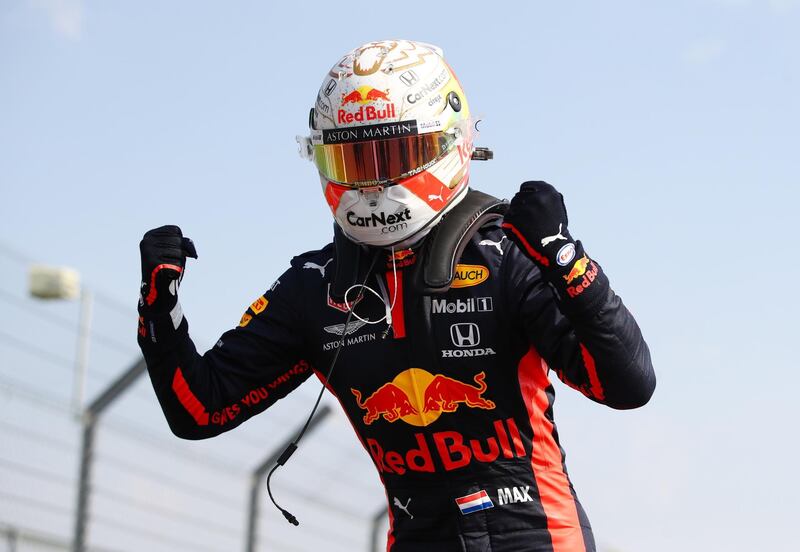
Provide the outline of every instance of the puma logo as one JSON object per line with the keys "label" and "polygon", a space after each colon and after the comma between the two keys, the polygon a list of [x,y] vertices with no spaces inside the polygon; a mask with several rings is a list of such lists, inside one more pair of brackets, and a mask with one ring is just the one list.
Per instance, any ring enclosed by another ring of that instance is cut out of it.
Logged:
{"label": "puma logo", "polygon": [[304,269],[315,269],[320,271],[321,277],[325,278],[325,272],[327,265],[334,259],[330,258],[324,265],[319,265],[315,263],[311,262],[306,262],[303,266]]}
{"label": "puma logo", "polygon": [[504,234],[499,241],[494,241],[487,239],[485,239],[479,242],[479,245],[491,246],[496,247],[500,255],[503,255],[503,251],[501,247],[501,244],[504,239],[506,239],[506,237]]}
{"label": "puma logo", "polygon": [[541,241],[542,248],[553,242],[560,239],[563,240],[567,240],[567,238],[561,234],[562,228],[562,224],[559,224],[558,233],[554,235],[543,238]]}
{"label": "puma logo", "polygon": [[443,192],[439,192],[441,193],[437,195],[429,194],[428,197],[428,201],[438,200],[437,199],[441,202],[444,203],[443,196],[442,198]]}
{"label": "puma logo", "polygon": [[411,499],[410,497],[404,506],[397,497],[394,497],[393,502],[395,506],[399,509],[403,510],[412,520],[414,516],[409,512],[407,508],[410,503]]}

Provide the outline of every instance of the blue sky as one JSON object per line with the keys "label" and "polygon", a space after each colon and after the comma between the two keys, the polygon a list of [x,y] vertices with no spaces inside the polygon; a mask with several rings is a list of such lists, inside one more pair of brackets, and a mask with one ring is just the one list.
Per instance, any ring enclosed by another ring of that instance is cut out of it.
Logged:
{"label": "blue sky", "polygon": [[[309,110],[323,76],[339,55],[368,40],[400,36],[439,44],[465,87],[473,112],[484,117],[478,144],[494,148],[496,160],[473,166],[473,186],[509,198],[524,179],[547,179],[565,194],[572,232],[605,267],[613,285],[636,315],[652,350],[660,385],[651,404],[639,412],[611,412],[560,386],[556,414],[571,473],[604,550],[789,550],[799,499],[796,390],[800,381],[795,351],[798,304],[796,288],[800,106],[800,1],[784,0],[433,3],[319,2],[92,2],[77,0],[10,0],[0,7],[0,240],[28,258],[79,269],[88,286],[130,307],[130,317],[101,301],[96,308],[95,328],[123,345],[112,351],[93,346],[90,390],[95,392],[134,357],[135,298],[139,279],[138,241],[144,231],[160,224],[177,223],[195,240],[201,258],[189,267],[181,298],[199,347],[208,347],[299,253],[325,244],[333,227],[312,166],[297,157],[294,136],[304,132]],[[271,413],[245,424],[239,438],[193,446],[176,441],[172,457],[115,444],[111,431],[102,446],[144,465],[174,462],[188,482],[193,470],[180,463],[183,453],[225,459],[237,476],[202,475],[209,491],[243,488],[244,474],[282,433],[286,420],[304,413],[314,385],[309,384]],[[342,489],[324,488],[329,499],[347,495],[367,518],[382,502],[376,479],[345,422],[338,418],[330,431],[280,476],[287,497],[305,484],[314,497],[325,484],[308,473],[349,474]],[[74,336],[35,315],[75,319],[75,305],[24,303],[24,265],[1,255],[2,291],[20,301],[3,303],[1,331],[68,361],[74,353]],[[33,357],[1,342],[0,376],[67,398],[70,370]],[[0,415],[8,424],[75,437],[74,424],[10,391],[0,395]],[[1,457],[74,476],[71,455],[15,441],[4,432]],[[68,518],[21,505],[0,496],[0,520],[69,534]],[[118,407],[120,420],[134,420],[166,440],[169,435],[144,384]],[[265,507],[264,522],[276,539],[289,535],[301,550],[320,544],[311,528],[292,529]],[[108,467],[107,486],[192,509],[162,489],[128,481]],[[342,524],[325,506],[303,506],[293,513],[320,528]],[[96,543],[120,543],[113,526],[98,522],[91,530]],[[72,508],[70,489],[41,488],[46,500]],[[10,470],[0,471],[0,487],[17,491],[29,488]],[[172,532],[167,523],[130,513],[124,519]],[[237,529],[242,525],[233,511],[219,518]],[[113,505],[97,502],[107,517],[118,514]]]}

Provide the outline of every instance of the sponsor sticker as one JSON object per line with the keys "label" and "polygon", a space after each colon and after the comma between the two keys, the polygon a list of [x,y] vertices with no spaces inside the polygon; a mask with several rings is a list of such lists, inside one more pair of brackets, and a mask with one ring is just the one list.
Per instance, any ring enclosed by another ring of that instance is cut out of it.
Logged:
{"label": "sponsor sticker", "polygon": [[[369,334],[355,335],[357,336],[346,337],[344,344],[345,347],[376,341],[377,338],[376,333],[367,333]],[[329,351],[334,350],[342,346],[342,339],[337,339],[337,340],[324,343],[322,347],[322,351]],[[333,326],[329,326],[324,329],[330,333],[335,333],[335,330]],[[349,331],[352,328],[348,328]]]}
{"label": "sponsor sticker", "polygon": [[252,303],[250,307],[253,312],[257,315],[264,311],[268,304],[268,300],[263,296],[261,296]]}
{"label": "sponsor sticker", "polygon": [[596,279],[599,273],[599,268],[594,262],[590,261],[590,267],[585,272],[581,281],[576,284],[577,285],[567,287],[567,293],[571,298],[575,298],[586,290]]}
{"label": "sponsor sticker", "polygon": [[442,350],[442,358],[458,358],[495,355],[495,351],[491,348],[487,347],[480,348],[480,333],[478,325],[474,323],[459,323],[451,325],[450,332],[452,342],[459,349],[448,349]]}
{"label": "sponsor sticker", "polygon": [[445,299],[434,299],[432,302],[432,314],[460,314],[478,312],[489,312],[493,311],[493,298],[488,296],[482,297],[462,299],[458,299],[454,301],[449,301]]}
{"label": "sponsor sticker", "polygon": [[415,517],[409,512],[408,507],[412,499],[410,496],[405,504],[400,501],[398,497],[394,497],[393,503],[396,507],[404,512],[408,515],[411,520]]}
{"label": "sponsor sticker", "polygon": [[412,70],[408,70],[400,75],[400,79],[405,85],[410,87],[418,82],[419,78],[416,73]]}
{"label": "sponsor sticker", "polygon": [[430,94],[438,90],[450,80],[450,73],[446,67],[432,80],[424,84],[415,91],[410,93],[406,96],[406,100],[409,104],[413,104],[425,98]]}
{"label": "sponsor sticker", "polygon": [[559,224],[558,232],[550,236],[547,236],[541,239],[541,243],[542,247],[546,247],[549,244],[558,240],[567,240],[567,238],[562,234],[562,230],[563,224]]}
{"label": "sponsor sticker", "polygon": [[415,426],[426,426],[434,422],[441,414],[454,412],[461,406],[491,410],[495,408],[495,403],[483,397],[489,386],[484,382],[486,375],[484,371],[475,375],[471,384],[440,374],[435,375],[423,369],[417,368],[410,368],[400,373],[390,382],[385,383],[367,397],[362,396],[362,391],[351,388],[358,407],[365,411],[363,419],[364,424],[369,425],[381,419],[390,422],[402,421]]}
{"label": "sponsor sticker", "polygon": [[[367,86],[361,86],[341,96],[341,107],[338,111],[337,119],[339,124],[347,124],[355,122],[375,122],[396,117],[396,111],[395,104],[391,102],[387,90],[382,90]],[[377,101],[379,105],[371,105]],[[357,109],[353,110],[357,105]]]}
{"label": "sponsor sticker", "polygon": [[503,255],[503,250],[501,244],[506,237],[504,234],[499,241],[494,241],[487,239],[481,240],[478,245],[485,246],[495,247],[500,255]]}
{"label": "sponsor sticker", "polygon": [[238,326],[241,327],[245,327],[249,324],[253,317],[248,313],[244,313],[241,318]]}
{"label": "sponsor sticker", "polygon": [[381,140],[418,135],[417,120],[410,120],[408,121],[380,123],[348,128],[342,128],[328,129],[324,130],[320,133],[312,133],[311,140],[313,144],[334,144],[349,143],[373,140]]}
{"label": "sponsor sticker", "polygon": [[387,91],[383,91],[369,86],[361,86],[346,94],[342,94],[341,103],[342,106],[349,104],[365,104],[374,102],[380,100],[388,103],[390,100]]}
{"label": "sponsor sticker", "polygon": [[356,332],[364,326],[369,320],[360,320],[353,318],[346,327],[344,323],[327,326],[323,328],[328,333],[340,336],[345,335],[350,335]]}
{"label": "sponsor sticker", "polygon": [[360,227],[382,227],[389,226],[408,221],[412,219],[410,209],[406,208],[390,215],[383,212],[377,213],[373,213],[369,216],[362,217],[358,216],[352,211],[347,211],[346,218],[349,225]]}
{"label": "sponsor sticker", "polygon": [[331,258],[322,265],[309,261],[304,263],[303,268],[304,269],[318,270],[323,278],[325,277],[326,268],[328,264],[332,262],[333,258]]}
{"label": "sponsor sticker", "polygon": [[444,130],[444,122],[438,119],[437,120],[423,121],[418,121],[418,129],[419,133],[439,132]]}
{"label": "sponsor sticker", "polygon": [[563,276],[564,280],[569,284],[579,277],[584,275],[588,266],[590,261],[585,254],[583,257],[575,262],[572,268],[569,273]]}
{"label": "sponsor sticker", "polygon": [[324,91],[325,97],[329,97],[336,87],[338,82],[334,79],[330,79],[326,85]]}
{"label": "sponsor sticker", "polygon": [[456,273],[451,287],[456,288],[472,287],[481,284],[489,278],[490,273],[488,267],[481,265],[457,264],[456,267]]}
{"label": "sponsor sticker", "polygon": [[496,355],[496,352],[490,347],[462,349],[448,349],[442,350],[442,358],[464,358]]}
{"label": "sponsor sticker", "polygon": [[458,347],[474,347],[480,344],[480,334],[479,327],[474,323],[457,323],[451,325],[450,330],[451,339],[454,345]]}
{"label": "sponsor sticker", "polygon": [[[367,438],[366,443],[371,456],[379,472],[403,475],[408,472],[420,472],[435,473],[443,468],[446,472],[464,468],[476,462],[488,464],[494,462],[501,457],[505,459],[527,458],[527,453],[518,428],[513,418],[497,419],[492,422],[493,431],[477,438],[473,431],[468,437],[456,429],[443,431],[427,432],[419,432],[414,434],[415,445],[405,450],[386,450],[375,438]],[[435,464],[434,457],[438,460]]]}
{"label": "sponsor sticker", "polygon": [[558,265],[562,266],[566,266],[574,259],[575,255],[575,245],[572,243],[568,243],[561,247],[558,252],[556,257],[556,261]]}
{"label": "sponsor sticker", "polygon": [[327,296],[327,305],[330,307],[345,313],[348,313],[350,310],[350,306],[354,307],[361,299],[361,297],[357,296],[352,305],[348,306],[347,302],[338,302],[334,300],[331,296],[331,287],[328,283],[326,298]]}

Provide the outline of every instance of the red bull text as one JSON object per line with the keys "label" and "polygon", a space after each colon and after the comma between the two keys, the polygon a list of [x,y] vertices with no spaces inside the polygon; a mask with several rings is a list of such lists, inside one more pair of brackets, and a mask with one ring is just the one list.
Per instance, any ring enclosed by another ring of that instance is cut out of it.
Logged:
{"label": "red bull text", "polygon": [[573,282],[577,278],[585,274],[587,267],[590,261],[585,254],[583,257],[575,262],[572,268],[568,274],[563,276],[564,279],[568,284]]}
{"label": "red bull text", "polygon": [[371,456],[379,472],[402,475],[409,471],[426,472],[435,473],[434,453],[446,472],[466,467],[473,462],[491,463],[501,457],[508,459],[527,457],[525,448],[517,426],[513,418],[493,421],[494,434],[483,439],[468,439],[459,431],[440,431],[429,434],[415,433],[416,447],[405,451],[384,450],[378,441],[367,437],[366,442]]}
{"label": "red bull text", "polygon": [[[367,86],[363,86],[346,94],[342,94],[341,106],[344,107],[351,104],[355,105],[362,104],[357,111],[352,112],[345,109],[338,109],[338,124],[343,124],[356,122],[377,121],[396,117],[396,111],[394,103],[391,102],[387,92]],[[363,105],[377,101],[381,102],[385,105],[381,108],[371,105]]]}
{"label": "red bull text", "polygon": [[362,106],[355,112],[349,112],[340,109],[338,112],[338,123],[342,124],[346,123],[370,121],[378,121],[397,117],[394,103],[388,103],[385,107],[381,109],[374,106]]}
{"label": "red bull text", "polygon": [[567,290],[568,295],[573,298],[578,296],[593,283],[598,274],[598,266],[593,262],[591,262],[590,268],[584,273],[582,281],[573,286],[568,286]]}

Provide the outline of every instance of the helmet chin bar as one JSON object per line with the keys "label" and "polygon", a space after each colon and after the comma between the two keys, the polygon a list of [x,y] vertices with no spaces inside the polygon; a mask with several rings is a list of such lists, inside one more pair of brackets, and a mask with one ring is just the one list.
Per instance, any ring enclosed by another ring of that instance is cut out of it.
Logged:
{"label": "helmet chin bar", "polygon": [[360,195],[362,195],[369,206],[373,208],[377,207],[380,198],[380,194],[384,191],[384,185],[376,185],[370,187],[364,188],[360,188],[359,191]]}
{"label": "helmet chin bar", "polygon": [[469,190],[469,185],[463,187],[439,213],[424,225],[410,235],[391,243],[387,244],[378,245],[360,241],[348,233],[344,227],[336,221],[343,234],[352,242],[365,247],[376,247],[386,249],[400,246],[407,247],[422,239],[434,226],[440,222],[442,218],[449,210],[457,205],[466,195]]}

